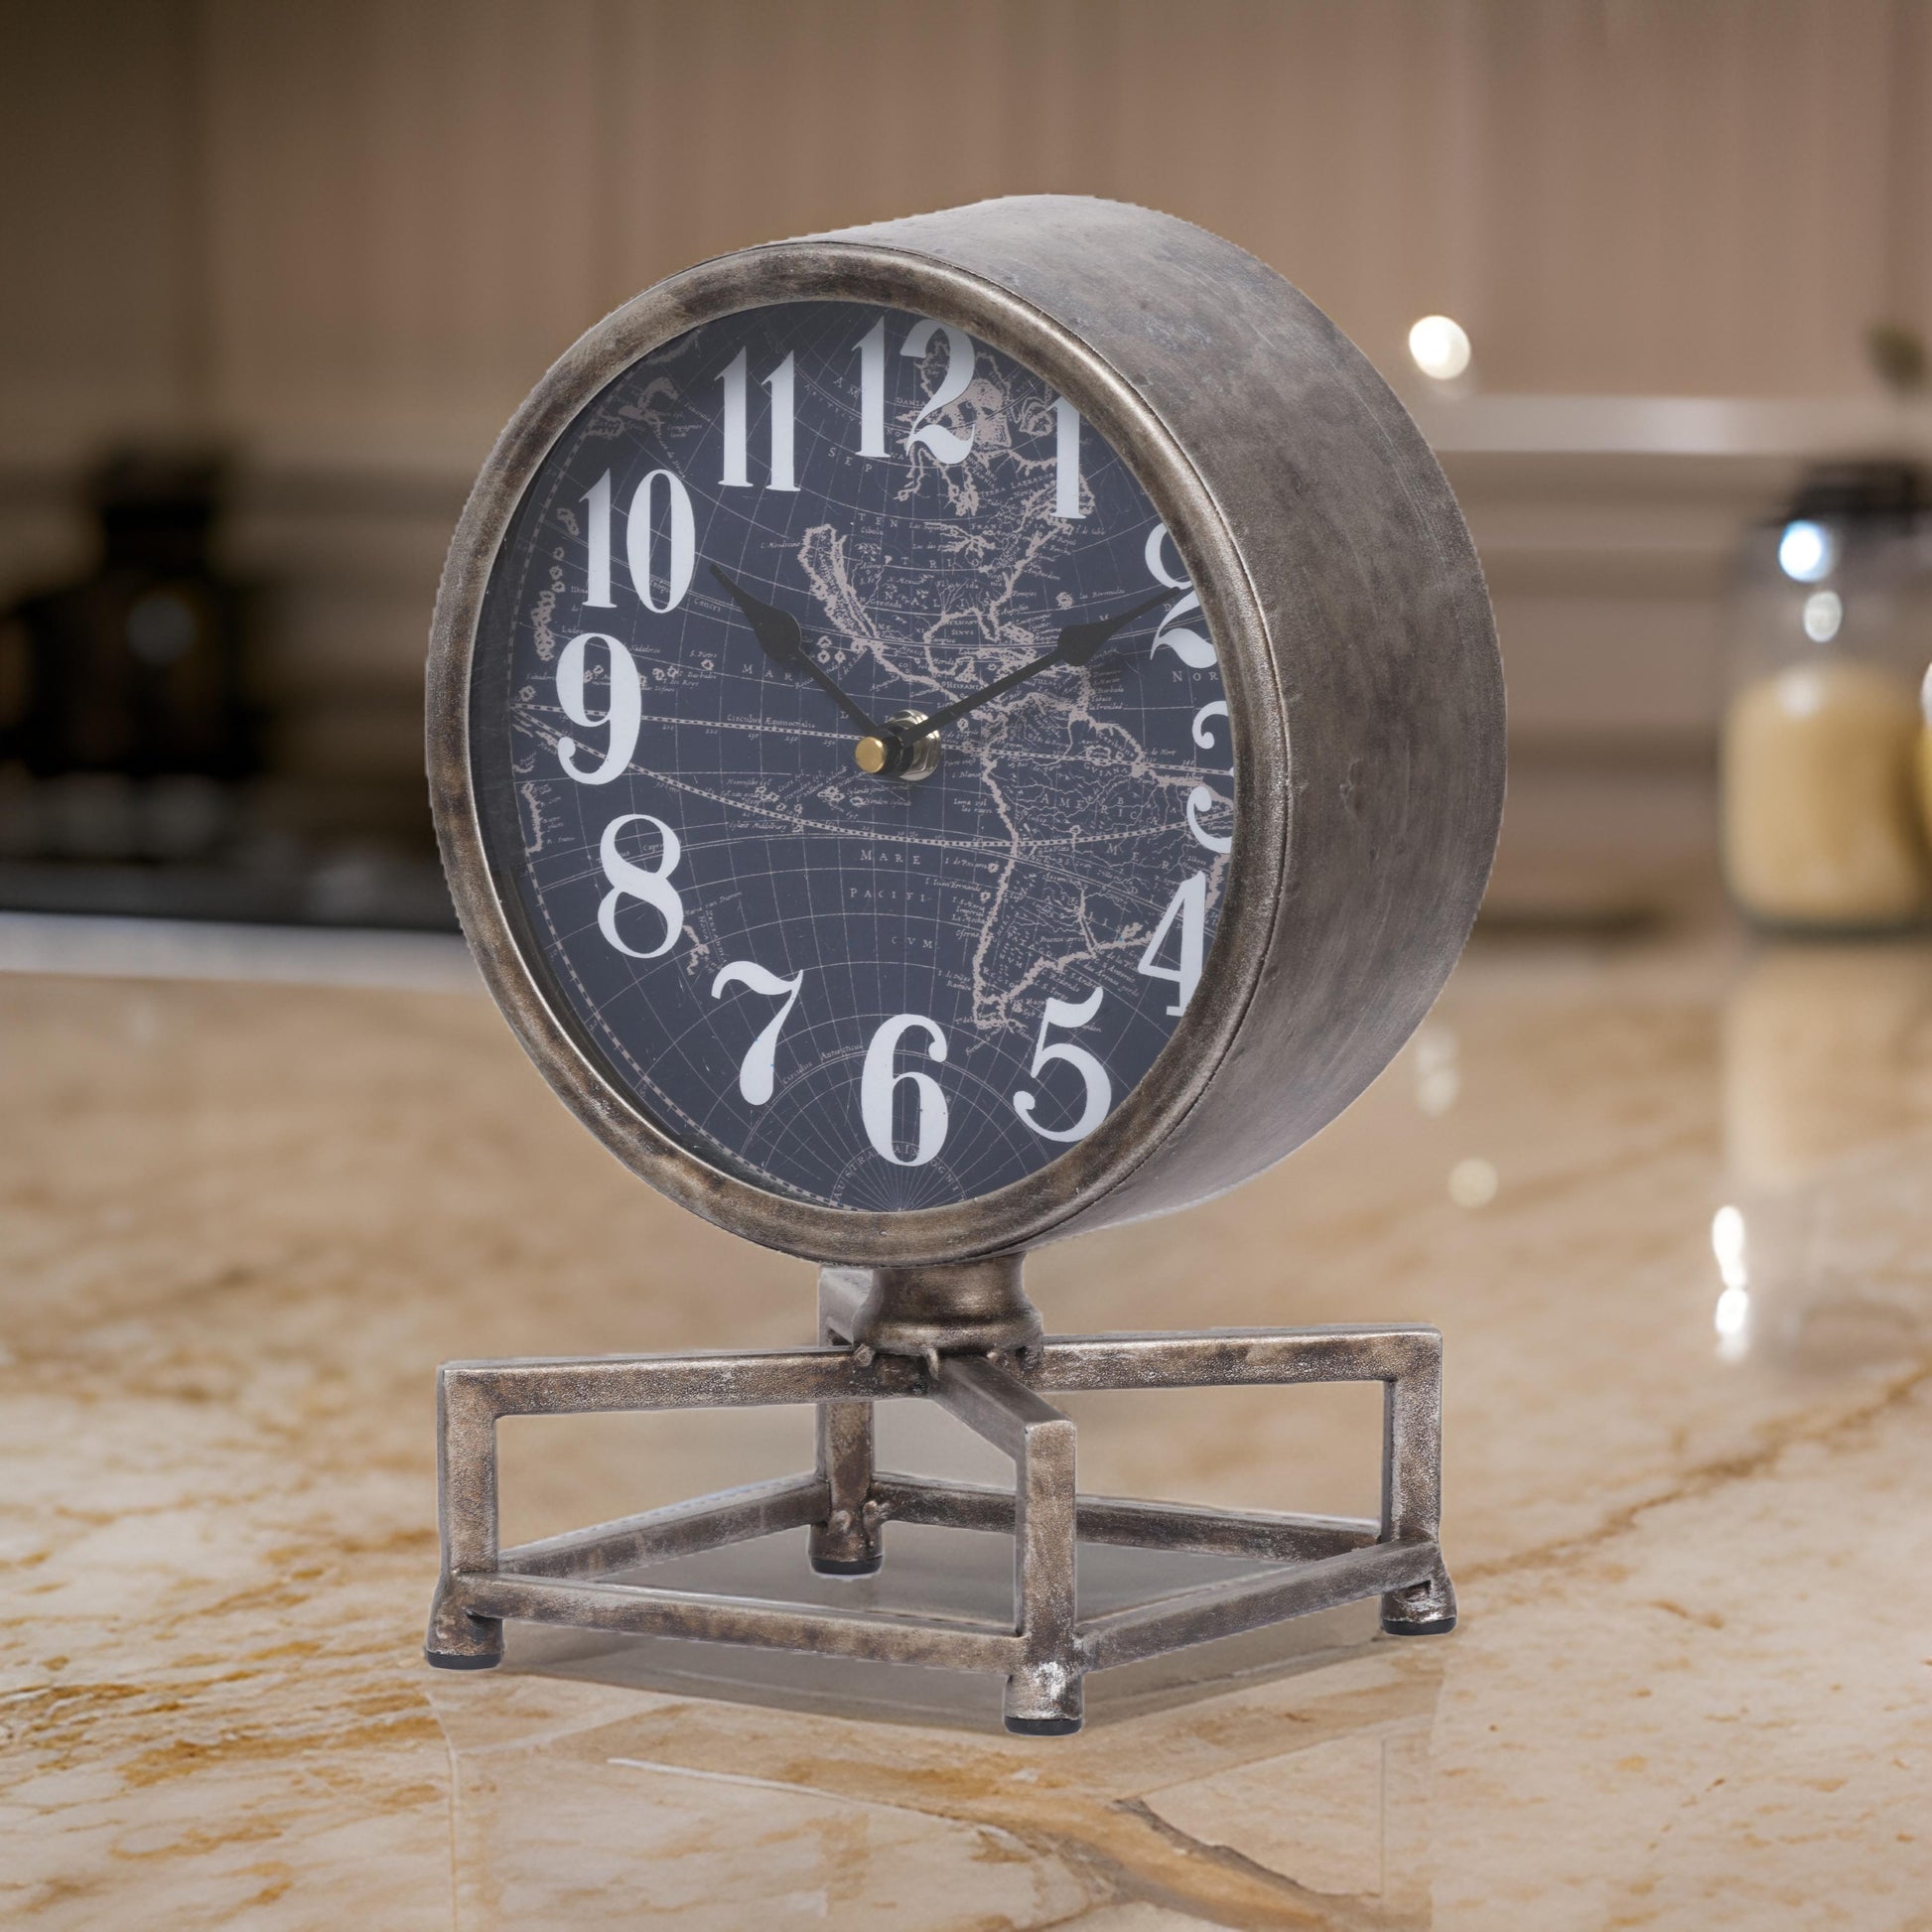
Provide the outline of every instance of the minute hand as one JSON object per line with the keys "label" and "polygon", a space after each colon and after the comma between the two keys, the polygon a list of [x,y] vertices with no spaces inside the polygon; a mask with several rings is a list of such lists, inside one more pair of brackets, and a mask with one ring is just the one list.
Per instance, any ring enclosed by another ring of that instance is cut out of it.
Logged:
{"label": "minute hand", "polygon": [[1112,618],[1091,621],[1062,627],[1052,650],[969,695],[941,708],[917,725],[901,730],[901,739],[907,744],[936,731],[1060,663],[1084,665],[1120,630],[1177,594],[1169,589]]}

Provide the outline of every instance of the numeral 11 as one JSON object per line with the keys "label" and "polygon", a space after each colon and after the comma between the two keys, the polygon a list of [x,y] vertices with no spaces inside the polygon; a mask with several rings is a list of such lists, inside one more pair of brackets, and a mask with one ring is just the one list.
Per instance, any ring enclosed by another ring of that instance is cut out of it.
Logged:
{"label": "numeral 11", "polygon": [[[723,424],[724,449],[721,482],[724,486],[749,487],[748,419],[748,349],[742,347],[719,378],[724,391]],[[769,475],[766,486],[774,490],[795,491],[794,467],[794,356],[789,352],[764,381],[771,398],[769,426]]]}

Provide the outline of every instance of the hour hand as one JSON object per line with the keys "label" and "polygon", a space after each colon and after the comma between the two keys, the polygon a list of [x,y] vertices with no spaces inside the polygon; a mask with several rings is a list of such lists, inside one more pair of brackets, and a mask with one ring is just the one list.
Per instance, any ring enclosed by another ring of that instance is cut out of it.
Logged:
{"label": "hour hand", "polygon": [[824,690],[848,717],[868,735],[875,735],[878,729],[859,706],[845,694],[821,668],[804,643],[801,627],[794,616],[752,595],[714,564],[709,569],[745,616],[759,643],[773,664],[785,670],[802,671]]}

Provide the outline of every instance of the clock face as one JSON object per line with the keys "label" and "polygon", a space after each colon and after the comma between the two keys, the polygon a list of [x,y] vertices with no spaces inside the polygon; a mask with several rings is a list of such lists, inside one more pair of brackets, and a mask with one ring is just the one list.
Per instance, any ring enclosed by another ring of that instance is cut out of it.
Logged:
{"label": "clock face", "polygon": [[798,301],[735,314],[666,343],[608,384],[559,437],[511,520],[484,597],[473,693],[473,776],[489,862],[528,962],[583,1047],[667,1135],[708,1163],[775,1193],[836,1208],[892,1213],[954,1204],[1028,1176],[1090,1135],[1144,1078],[1196,991],[1223,897],[1231,845],[1234,750],[1223,683],[1185,565],[1129,468],[1042,378],[948,324],[873,305]]}

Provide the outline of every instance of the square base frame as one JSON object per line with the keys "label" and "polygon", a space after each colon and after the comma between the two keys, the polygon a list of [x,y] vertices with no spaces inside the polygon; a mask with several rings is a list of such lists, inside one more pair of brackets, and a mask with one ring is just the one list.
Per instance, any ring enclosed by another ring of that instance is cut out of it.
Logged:
{"label": "square base frame", "polygon": [[[888,1354],[852,1340],[869,1273],[831,1267],[820,1272],[820,1346],[798,1350],[448,1363],[437,1378],[442,1568],[424,1650],[433,1666],[486,1669],[501,1661],[505,1618],[1001,1673],[1009,1731],[1063,1735],[1081,1727],[1086,1674],[1376,1595],[1386,1633],[1445,1634],[1455,1626],[1454,1594],[1439,1545],[1442,1336],[1431,1326],[1390,1325],[1047,1336],[1017,1352]],[[1074,1425],[1042,1392],[1322,1383],[1379,1380],[1385,1392],[1380,1520],[1244,1512],[1077,1493]],[[746,1487],[503,1550],[498,1549],[495,1422],[501,1417],[811,1403],[818,1410],[813,1472]],[[733,1596],[613,1582],[618,1573],[784,1530],[807,1527],[811,1567],[824,1576],[869,1576],[882,1568],[884,1528],[893,1521],[1004,1533],[1015,1539],[1015,1606],[1012,1624]],[[909,1397],[932,1399],[1015,1462],[1014,1490],[889,1473],[875,1468],[873,1404]],[[1265,1562],[1272,1568],[1082,1620],[1075,1597],[1075,1546],[1079,1540]]]}

